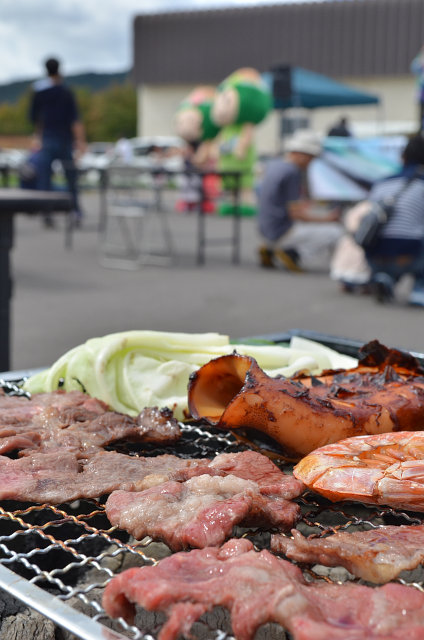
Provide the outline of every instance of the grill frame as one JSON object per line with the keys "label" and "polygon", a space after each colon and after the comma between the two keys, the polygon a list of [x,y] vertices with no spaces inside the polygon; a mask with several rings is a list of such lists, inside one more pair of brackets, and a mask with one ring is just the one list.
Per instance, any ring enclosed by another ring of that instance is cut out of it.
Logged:
{"label": "grill frame", "polygon": [[[107,638],[107,640],[127,640],[129,636],[125,636],[110,629],[106,629],[102,624],[77,611],[65,603],[59,597],[54,597],[48,592],[38,587],[25,579],[18,576],[0,562],[0,587],[11,595],[20,600],[28,606],[52,620],[60,626],[86,640],[99,640],[99,638]],[[79,635],[83,628],[84,636]]]}
{"label": "grill frame", "polygon": [[[82,640],[96,640],[103,638],[110,640],[154,640],[158,629],[140,629],[120,619],[116,621],[109,618],[99,603],[92,595],[97,589],[100,593],[109,580],[123,569],[113,567],[117,560],[136,560],[136,564],[155,564],[158,560],[154,556],[155,543],[150,538],[134,543],[128,536],[109,524],[103,512],[104,500],[81,500],[66,506],[11,504],[0,503],[0,588]],[[424,515],[350,502],[333,504],[315,494],[307,492],[297,500],[302,510],[302,518],[296,527],[304,533],[315,533],[322,536],[338,530],[372,528],[387,524],[424,524]],[[219,453],[246,450],[246,444],[237,440],[233,434],[198,425],[181,424],[183,449],[187,444],[188,456],[210,457]],[[257,337],[279,342],[288,341],[292,335],[302,335],[348,354],[356,356],[361,343],[307,332],[292,331],[285,334]],[[307,566],[300,565],[307,578],[332,582],[339,582],[351,578],[348,574],[340,579],[340,572],[335,579],[330,570],[326,574]],[[69,556],[70,561],[59,567],[43,570],[43,562],[49,555],[59,551]],[[200,637],[218,640],[231,640],[230,633],[207,623]],[[0,381],[0,386],[12,395],[26,395],[19,387],[20,380],[10,372],[6,379]],[[397,580],[401,583],[410,585],[424,592],[424,574],[416,578],[416,572],[409,572]],[[239,535],[249,536],[259,549],[269,545],[269,535],[257,534],[253,531],[238,531]],[[74,571],[86,576],[96,572],[103,575],[103,579],[80,585],[76,578],[69,579]],[[30,539],[36,537],[40,544],[35,550],[20,551],[13,548]],[[104,545],[104,550],[92,555],[84,551],[84,544],[90,549],[91,543]],[[281,458],[275,460],[284,471],[291,472],[293,467]],[[151,447],[150,455],[167,452],[165,448]],[[76,609],[75,599],[79,600],[89,612]],[[283,632],[279,626],[280,632],[264,636],[281,638]],[[68,525],[75,534],[69,538],[66,533]],[[424,362],[424,354],[413,354]],[[102,519],[106,520],[104,528],[99,526]],[[128,453],[135,453],[133,444]],[[4,526],[12,531],[5,534]],[[363,584],[362,580],[352,578],[356,582]]]}

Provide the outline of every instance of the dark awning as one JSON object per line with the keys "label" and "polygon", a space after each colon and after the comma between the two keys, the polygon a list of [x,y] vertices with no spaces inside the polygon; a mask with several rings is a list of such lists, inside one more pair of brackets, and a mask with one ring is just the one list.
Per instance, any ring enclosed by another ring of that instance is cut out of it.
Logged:
{"label": "dark awning", "polygon": [[[311,109],[322,107],[343,106],[371,104],[378,104],[380,100],[378,96],[360,91],[324,75],[299,67],[291,67],[291,89],[287,98],[274,98],[274,108],[281,109],[296,107],[300,107]],[[264,79],[272,92],[273,87],[274,77],[273,72],[266,72],[262,74]]]}

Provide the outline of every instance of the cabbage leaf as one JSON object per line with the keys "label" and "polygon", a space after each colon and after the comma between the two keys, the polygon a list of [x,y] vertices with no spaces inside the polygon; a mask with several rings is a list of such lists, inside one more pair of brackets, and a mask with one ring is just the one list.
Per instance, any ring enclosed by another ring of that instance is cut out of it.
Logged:
{"label": "cabbage leaf", "polygon": [[296,337],[292,338],[290,345],[264,344],[231,344],[228,336],[215,333],[180,333],[140,330],[134,330],[93,338],[65,353],[49,368],[29,377],[23,385],[25,390],[32,393],[53,391],[60,387],[68,391],[78,389],[106,402],[111,409],[136,416],[145,406],[170,407],[178,419],[183,419],[187,410],[187,388],[190,375],[200,367],[216,357],[234,352],[254,357],[262,369],[271,376],[282,375],[287,377],[300,372],[317,375],[324,369],[356,367],[356,360],[312,341]]}

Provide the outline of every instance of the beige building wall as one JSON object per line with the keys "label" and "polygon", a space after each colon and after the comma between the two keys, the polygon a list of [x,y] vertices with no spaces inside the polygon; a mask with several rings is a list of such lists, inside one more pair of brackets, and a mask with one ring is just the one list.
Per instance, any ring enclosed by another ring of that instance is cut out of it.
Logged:
{"label": "beige building wall", "polygon": [[339,79],[350,86],[380,96],[380,105],[359,106],[318,109],[312,112],[311,122],[316,129],[324,133],[341,115],[345,115],[349,118],[354,133],[359,136],[393,134],[407,134],[416,131],[418,126],[418,110],[415,78],[409,75],[395,77],[377,76],[368,79],[349,77]]}
{"label": "beige building wall", "polygon": [[[314,110],[287,110],[284,116],[299,116],[309,118],[310,125],[320,134],[324,134],[333,123],[342,115],[348,117],[354,134],[358,136],[368,136],[390,134],[406,134],[416,131],[418,123],[418,108],[416,100],[416,90],[415,79],[409,75],[392,78],[385,76],[366,79],[362,78],[343,78],[339,80],[351,86],[380,96],[381,105],[321,108]],[[194,87],[190,85],[167,85],[155,86],[143,85],[138,88],[138,135],[174,135],[174,115],[181,101]],[[258,153],[271,154],[279,152],[280,140],[279,134],[280,128],[281,112],[273,111],[263,123],[256,128],[255,135]]]}
{"label": "beige building wall", "polygon": [[165,85],[155,86],[143,85],[138,87],[137,98],[138,119],[137,120],[137,136],[164,135],[174,135],[174,117],[180,103],[188,94],[193,89],[193,85]]}

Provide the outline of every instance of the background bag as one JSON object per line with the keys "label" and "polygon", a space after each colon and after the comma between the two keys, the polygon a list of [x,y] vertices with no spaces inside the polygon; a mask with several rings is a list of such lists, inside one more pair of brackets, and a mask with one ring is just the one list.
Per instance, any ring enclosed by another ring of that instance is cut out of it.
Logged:
{"label": "background bag", "polygon": [[361,220],[370,210],[370,201],[366,200],[359,202],[349,209],[346,213],[343,220],[346,232],[338,241],[333,254],[330,265],[330,277],[345,284],[360,285],[368,283],[370,279],[371,272],[366,259],[364,251],[355,241],[353,236],[359,225]]}
{"label": "background bag", "polygon": [[368,211],[362,217],[357,228],[354,232],[353,237],[356,243],[366,251],[372,248],[375,244],[379,236],[382,229],[388,220],[393,209],[394,200],[393,197],[390,201],[380,202],[376,202],[368,201]]}
{"label": "background bag", "polygon": [[372,249],[380,235],[382,229],[389,219],[394,209],[399,196],[406,190],[417,175],[423,173],[422,168],[418,168],[414,172],[396,194],[381,201],[367,201],[369,208],[367,212],[362,215],[358,226],[353,233],[353,237],[355,241],[365,252]]}

